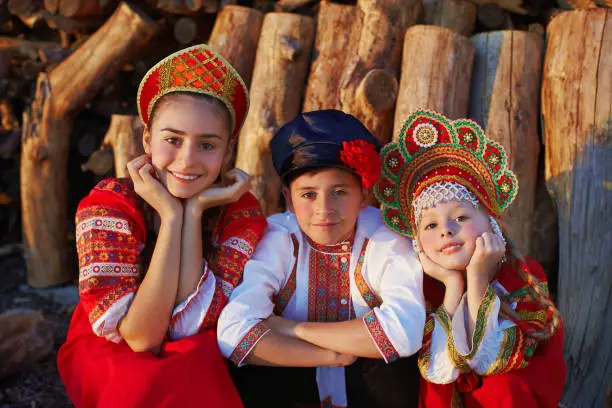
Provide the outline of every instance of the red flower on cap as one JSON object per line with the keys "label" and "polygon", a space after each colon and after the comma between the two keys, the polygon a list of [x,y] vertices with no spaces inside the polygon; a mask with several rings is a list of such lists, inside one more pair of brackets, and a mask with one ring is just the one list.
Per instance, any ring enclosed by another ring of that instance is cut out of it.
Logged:
{"label": "red flower on cap", "polygon": [[372,144],[360,139],[347,142],[343,142],[340,157],[341,161],[348,167],[354,170],[355,173],[361,177],[363,187],[370,188],[379,180],[381,173],[381,166],[382,164],[380,155],[376,151],[376,147]]}

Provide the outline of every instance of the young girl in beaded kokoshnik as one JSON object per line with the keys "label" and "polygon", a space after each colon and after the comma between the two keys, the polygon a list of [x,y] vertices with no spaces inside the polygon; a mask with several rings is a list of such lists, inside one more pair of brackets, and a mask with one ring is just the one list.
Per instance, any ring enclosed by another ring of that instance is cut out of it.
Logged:
{"label": "young girl in beaded kokoshnik", "polygon": [[336,110],[305,112],[281,128],[270,143],[274,165],[284,184],[283,191],[289,211],[268,217],[268,227],[254,255],[245,267],[244,280],[233,293],[219,320],[218,335],[221,352],[239,366],[233,374],[246,406],[290,408],[301,406],[389,408],[404,408],[416,405],[419,378],[415,359],[403,358],[415,354],[421,346],[425,321],[425,308],[422,290],[422,270],[409,240],[390,230],[382,221],[379,210],[366,205],[366,194],[380,176],[380,143],[355,117]]}
{"label": "young girl in beaded kokoshnik", "polygon": [[419,363],[421,374],[420,405],[427,408],[446,407],[557,407],[561,397],[566,372],[562,352],[563,334],[559,314],[548,295],[545,275],[538,263],[519,254],[516,248],[499,227],[498,220],[501,213],[515,198],[518,188],[516,176],[507,168],[507,158],[503,148],[486,137],[478,125],[468,120],[451,121],[441,115],[426,111],[419,111],[410,116],[403,127],[398,141],[385,147],[383,154],[383,176],[374,190],[383,205],[383,217],[388,226],[400,233],[413,238],[425,273],[424,292],[429,311]]}
{"label": "young girl in beaded kokoshnik", "polygon": [[67,340],[59,351],[57,368],[75,407],[242,407],[240,399],[229,377],[225,363],[218,349],[215,330],[218,317],[231,292],[241,279],[243,267],[264,231],[266,223],[256,199],[249,193],[250,177],[236,168],[227,172],[238,132],[248,110],[248,93],[243,81],[228,63],[204,45],[197,45],[172,54],[153,67],[142,80],[138,93],[139,114],[145,125],[143,141],[146,154],[127,164],[131,180],[106,179],[100,183],[81,202],[76,213],[80,301],[74,313]]}

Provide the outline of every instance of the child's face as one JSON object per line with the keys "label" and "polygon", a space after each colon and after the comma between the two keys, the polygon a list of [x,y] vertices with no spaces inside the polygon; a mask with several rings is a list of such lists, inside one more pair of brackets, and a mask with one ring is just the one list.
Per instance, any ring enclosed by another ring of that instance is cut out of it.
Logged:
{"label": "child's face", "polygon": [[446,269],[459,270],[465,270],[475,250],[476,240],[480,235],[486,232],[492,232],[487,213],[482,210],[475,208],[471,203],[453,200],[448,202],[438,204],[434,207],[422,211],[420,221],[417,227],[417,236],[421,248],[431,260]]}
{"label": "child's face", "polygon": [[289,188],[283,191],[289,210],[295,214],[299,225],[309,238],[319,244],[326,245],[335,244],[348,237],[355,228],[359,211],[366,207],[365,192],[358,177],[348,171],[335,168],[328,168],[320,171],[305,173],[292,181]]}
{"label": "child's face", "polygon": [[144,151],[151,157],[152,163],[157,172],[160,181],[174,197],[186,199],[194,196],[214,183],[219,175],[224,162],[228,160],[229,125],[226,118],[218,113],[209,100],[183,95],[169,95],[172,99],[159,106],[150,129],[146,129],[143,136]]}

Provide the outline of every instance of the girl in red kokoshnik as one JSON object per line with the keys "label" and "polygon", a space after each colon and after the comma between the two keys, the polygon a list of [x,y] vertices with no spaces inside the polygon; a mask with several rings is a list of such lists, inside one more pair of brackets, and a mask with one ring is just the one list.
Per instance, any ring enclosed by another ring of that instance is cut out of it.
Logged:
{"label": "girl in red kokoshnik", "polygon": [[499,216],[515,198],[518,188],[517,178],[507,167],[506,153],[500,145],[488,139],[477,124],[468,120],[451,121],[442,115],[426,111],[417,111],[408,118],[397,142],[386,146],[383,152],[383,176],[374,189],[383,206],[383,218],[391,229],[412,238],[425,273],[424,290],[428,312],[419,364],[421,374],[420,405],[427,408],[446,407],[558,407],[563,389],[566,371],[562,353],[563,332],[559,314],[549,297],[544,271],[535,260],[521,256],[498,224]]}
{"label": "girl in red kokoshnik", "polygon": [[249,193],[250,177],[238,169],[228,170],[239,130],[248,111],[248,92],[240,76],[225,60],[203,44],[182,50],[163,59],[149,71],[141,82],[138,93],[139,114],[146,127],[142,137],[146,154],[128,163],[129,179],[107,179],[101,182],[81,201],[76,214],[76,233],[80,272],[79,281],[80,301],[74,313],[66,342],[58,352],[58,370],[75,407],[242,407],[217,345],[216,330],[217,319],[232,290],[242,279],[243,266],[250,257],[266,226],[258,201]]}

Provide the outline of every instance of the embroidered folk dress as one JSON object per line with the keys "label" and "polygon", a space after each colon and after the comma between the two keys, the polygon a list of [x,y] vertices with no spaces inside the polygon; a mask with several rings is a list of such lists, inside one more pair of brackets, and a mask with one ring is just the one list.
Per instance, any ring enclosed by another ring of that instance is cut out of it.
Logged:
{"label": "embroidered folk dress", "polygon": [[242,407],[240,399],[229,377],[225,363],[218,350],[215,328],[218,317],[232,290],[240,282],[244,265],[252,253],[265,228],[266,221],[254,196],[248,193],[222,212],[216,235],[218,241],[216,263],[210,266],[204,261],[203,274],[195,292],[173,310],[167,341],[162,345],[160,355],[133,352],[122,338],[117,328],[118,322],[126,314],[146,270],[143,264],[147,232],[140,200],[127,180],[107,179],[98,184],[80,203],[76,216],[76,235],[80,269],[79,284],[80,300],[73,315],[66,342],[58,352],[58,370],[75,407],[201,407],[203,403],[208,407]]}
{"label": "embroidered folk dress", "polygon": [[[564,385],[566,370],[562,352],[563,334],[562,326],[549,340],[538,342],[525,334],[531,330],[540,329],[550,322],[550,314],[527,295],[527,283],[509,263],[505,263],[489,286],[479,309],[472,344],[468,344],[466,330],[465,317],[468,312],[465,294],[451,320],[443,306],[435,307],[442,304],[444,293],[443,286],[428,276],[424,280],[424,288],[429,314],[427,318],[423,346],[419,358],[419,367],[424,378],[421,382],[420,397],[420,406],[429,408],[448,407],[491,407],[550,408],[557,407],[560,401]],[[532,259],[526,258],[524,263],[518,262],[517,267],[522,268],[527,278],[536,277],[547,294],[546,277],[540,265]],[[513,319],[500,308],[502,298],[520,316],[520,320]]]}
{"label": "embroidered folk dress", "polygon": [[[359,213],[355,234],[353,239],[338,245],[322,246],[311,242],[300,229],[294,215],[289,212],[268,217],[268,227],[253,256],[245,267],[244,280],[233,293],[219,320],[218,339],[222,354],[239,366],[244,365],[246,358],[260,339],[270,330],[262,322],[273,313],[297,321],[315,321],[319,322],[342,321],[358,318],[363,320],[384,361],[388,363],[416,353],[421,346],[425,317],[424,300],[422,290],[422,270],[408,240],[393,232],[385,226],[377,209],[369,207]],[[320,400],[324,406],[347,406],[345,367],[316,367],[316,377]]]}

